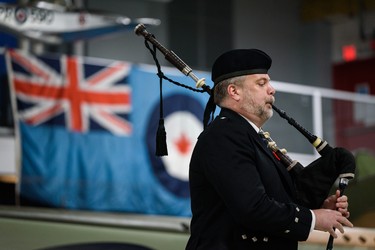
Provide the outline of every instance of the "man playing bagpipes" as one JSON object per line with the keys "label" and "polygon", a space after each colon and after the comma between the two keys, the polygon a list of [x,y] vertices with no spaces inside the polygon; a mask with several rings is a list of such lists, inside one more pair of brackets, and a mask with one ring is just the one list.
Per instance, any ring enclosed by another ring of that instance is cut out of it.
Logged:
{"label": "man playing bagpipes", "polygon": [[[205,115],[205,128],[199,137],[191,158],[189,177],[192,210],[191,235],[186,249],[222,250],[247,249],[298,249],[298,241],[305,241],[313,229],[329,232],[333,237],[337,237],[335,227],[343,234],[344,226],[353,227],[352,223],[348,220],[348,198],[337,191],[336,195],[325,197],[310,197],[308,192],[314,193],[314,190],[299,190],[310,186],[297,180],[301,170],[295,165],[288,169],[268,144],[270,136],[259,135],[264,124],[272,116],[275,90],[270,83],[270,78],[267,72],[271,65],[271,59],[265,52],[255,49],[242,49],[227,52],[218,57],[212,68],[212,78],[214,85]],[[339,174],[334,166],[327,166],[333,170],[321,171],[333,175],[329,180],[329,186],[323,193],[328,191]],[[215,104],[221,107],[221,112],[211,123],[207,124],[214,111]],[[325,156],[323,164],[331,164],[338,159],[333,156]],[[332,150],[331,155],[340,154]],[[309,173],[301,175],[305,177]]]}
{"label": "man playing bagpipes", "polygon": [[[348,199],[343,193],[349,179],[354,178],[355,162],[353,155],[344,148],[333,148],[326,142],[311,134],[275,106],[275,89],[271,86],[268,71],[273,60],[264,52],[257,49],[239,49],[228,51],[217,58],[213,65],[211,74],[214,85],[212,89],[205,84],[204,78],[200,79],[193,73],[191,68],[178,57],[174,52],[167,49],[157,41],[154,35],[148,32],[142,23],[135,28],[135,34],[145,36],[145,44],[152,54],[158,69],[158,78],[170,80],[163,75],[156,58],[156,47],[164,54],[166,59],[184,74],[191,77],[199,88],[210,95],[203,117],[204,130],[199,136],[191,158],[189,174],[192,213],[191,228],[191,235],[186,247],[187,250],[201,250],[282,249],[294,250],[298,248],[298,241],[305,241],[314,229],[329,232],[330,236],[326,249],[332,249],[333,239],[337,237],[336,228],[343,234],[345,226],[354,227],[349,220]],[[322,156],[304,168],[298,161],[291,160],[287,154],[279,149],[268,133],[262,131],[262,127],[273,114],[273,110],[303,134]],[[167,155],[166,145],[157,140],[157,156]],[[339,188],[334,195],[329,196],[329,191],[339,177]],[[164,135],[163,122],[159,123],[158,135]],[[216,104],[221,108],[220,114],[214,119]],[[179,83],[179,85],[192,90],[196,90]],[[154,45],[153,49],[149,46],[148,41]]]}

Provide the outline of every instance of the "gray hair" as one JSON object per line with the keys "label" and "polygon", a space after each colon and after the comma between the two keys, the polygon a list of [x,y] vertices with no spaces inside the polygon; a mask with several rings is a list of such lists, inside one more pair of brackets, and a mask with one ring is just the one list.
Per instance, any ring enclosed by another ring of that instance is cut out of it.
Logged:
{"label": "gray hair", "polygon": [[219,106],[228,95],[227,91],[227,87],[231,84],[233,84],[237,86],[241,86],[245,80],[246,75],[241,75],[243,76],[238,76],[226,79],[222,81],[215,85],[214,90],[214,102]]}

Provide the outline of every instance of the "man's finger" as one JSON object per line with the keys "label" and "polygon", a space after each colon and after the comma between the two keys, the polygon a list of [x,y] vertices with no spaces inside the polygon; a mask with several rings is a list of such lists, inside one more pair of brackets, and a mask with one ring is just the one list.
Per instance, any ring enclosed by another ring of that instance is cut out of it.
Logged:
{"label": "man's finger", "polygon": [[337,235],[334,229],[335,228],[332,228],[328,231],[330,234],[331,235],[335,238],[337,238]]}

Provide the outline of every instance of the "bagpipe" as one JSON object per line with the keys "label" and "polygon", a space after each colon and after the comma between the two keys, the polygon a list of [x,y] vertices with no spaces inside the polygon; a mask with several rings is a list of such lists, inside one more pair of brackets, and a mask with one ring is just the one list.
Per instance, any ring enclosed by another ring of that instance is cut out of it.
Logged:
{"label": "bagpipe", "polygon": [[[331,146],[325,141],[305,129],[292,118],[287,115],[285,111],[281,110],[274,105],[271,107],[284,119],[301,133],[314,147],[320,155],[320,157],[305,167],[297,161],[290,158],[285,150],[279,148],[267,132],[262,133],[263,138],[268,142],[268,147],[276,157],[286,168],[294,180],[298,195],[298,200],[300,204],[312,209],[320,208],[337,180],[339,180],[339,185],[340,195],[342,195],[350,180],[354,178],[356,165],[354,155],[344,148]],[[185,75],[190,77],[196,82],[196,88],[194,91],[203,92],[207,92],[212,98],[213,94],[212,89],[205,84],[205,78],[200,79],[195,75],[190,67],[177,56],[174,52],[167,49],[157,41],[154,35],[148,32],[143,24],[138,24],[134,30],[137,35],[144,36],[146,46],[151,52],[158,67],[158,77],[172,81],[161,74],[160,66],[156,59],[156,47],[164,55],[167,60]],[[327,246],[327,250],[333,248],[333,237],[330,236]],[[153,50],[149,47],[148,41],[154,46]],[[193,89],[192,88],[181,85],[189,89]],[[203,89],[199,91],[197,89]]]}

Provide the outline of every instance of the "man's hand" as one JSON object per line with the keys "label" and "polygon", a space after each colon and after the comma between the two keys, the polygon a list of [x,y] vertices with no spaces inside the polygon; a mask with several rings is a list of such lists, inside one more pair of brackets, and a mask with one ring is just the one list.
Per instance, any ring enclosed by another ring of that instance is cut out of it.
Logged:
{"label": "man's hand", "polygon": [[344,195],[340,197],[340,192],[341,191],[337,190],[335,195],[329,196],[324,202],[321,209],[313,210],[316,218],[315,227],[314,229],[322,231],[326,231],[330,233],[334,238],[337,238],[337,234],[335,232],[335,227],[342,233],[344,233],[344,226],[353,227],[353,224],[346,218],[349,218],[350,214],[348,210],[348,197]]}
{"label": "man's hand", "polygon": [[318,210],[313,210],[314,213],[316,218],[315,228],[314,229],[322,231],[328,232],[335,238],[337,238],[337,235],[334,229],[338,229],[341,233],[344,233],[344,226],[353,227],[353,224],[345,217],[338,211],[329,209],[316,209]]}
{"label": "man's hand", "polygon": [[335,210],[339,211],[344,217],[349,218],[350,214],[350,213],[348,210],[349,203],[348,202],[348,197],[344,195],[340,197],[340,192],[341,191],[337,190],[335,195],[332,195],[327,198],[324,202],[322,206],[322,208],[328,209]]}

